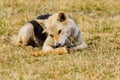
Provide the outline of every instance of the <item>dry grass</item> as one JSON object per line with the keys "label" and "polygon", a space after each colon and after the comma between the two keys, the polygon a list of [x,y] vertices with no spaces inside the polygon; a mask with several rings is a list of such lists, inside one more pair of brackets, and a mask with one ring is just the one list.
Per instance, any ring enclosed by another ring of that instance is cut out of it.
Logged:
{"label": "dry grass", "polygon": [[[0,0],[0,80],[120,80],[120,0]],[[33,19],[37,17],[38,15],[46,13],[54,13],[59,11],[61,10],[65,11],[70,14],[81,27],[81,28],[83,32],[83,36],[84,40],[88,43],[89,47],[89,48],[79,52],[64,55],[60,55],[52,54],[48,56],[35,57],[31,57],[29,54],[34,51],[38,51],[41,49],[29,47],[15,47],[8,43],[8,38],[10,35],[14,35],[18,33],[19,29],[28,21]]]}

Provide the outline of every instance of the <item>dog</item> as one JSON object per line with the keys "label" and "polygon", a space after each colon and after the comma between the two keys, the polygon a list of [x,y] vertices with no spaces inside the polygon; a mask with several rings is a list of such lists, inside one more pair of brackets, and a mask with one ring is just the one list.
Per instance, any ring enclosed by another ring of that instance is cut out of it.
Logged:
{"label": "dog", "polygon": [[59,12],[54,14],[49,17],[48,18],[48,19],[43,20],[39,19],[35,19],[35,21],[44,26],[44,30],[48,35],[48,36],[45,41],[43,45],[42,50],[41,52],[32,53],[32,55],[37,56],[41,55],[42,54],[49,54],[53,53],[62,54],[67,53],[72,50],[78,50],[83,49],[87,47],[87,44],[83,41],[80,28],[71,17],[64,12],[63,11],[59,11]]}
{"label": "dog", "polygon": [[[34,20],[32,20],[30,21],[21,28],[16,39],[14,39],[12,43],[13,43],[17,46],[25,46],[30,45],[34,47],[42,47],[42,46],[48,35],[45,31],[44,33],[44,27],[36,21]],[[49,19],[47,18],[51,16],[51,14],[43,14],[45,15],[41,15],[37,17],[38,21],[40,18],[40,20],[44,20]]]}

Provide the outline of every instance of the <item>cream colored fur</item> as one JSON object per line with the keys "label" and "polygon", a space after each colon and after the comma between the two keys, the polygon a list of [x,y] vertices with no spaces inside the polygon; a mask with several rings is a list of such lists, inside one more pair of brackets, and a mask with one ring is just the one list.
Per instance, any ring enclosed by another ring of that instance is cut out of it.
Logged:
{"label": "cream colored fur", "polygon": [[13,42],[16,46],[27,46],[29,41],[30,40],[36,41],[34,42],[38,45],[36,46],[39,46],[39,44],[35,37],[34,30],[34,28],[32,24],[30,23],[28,23],[24,25],[20,30],[18,34],[18,35]]}

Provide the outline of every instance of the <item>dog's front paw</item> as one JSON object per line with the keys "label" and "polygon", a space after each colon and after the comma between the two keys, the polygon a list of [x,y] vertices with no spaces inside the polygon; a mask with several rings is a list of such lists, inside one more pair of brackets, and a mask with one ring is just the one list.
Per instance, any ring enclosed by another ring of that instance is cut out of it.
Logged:
{"label": "dog's front paw", "polygon": [[41,56],[42,55],[42,51],[38,52],[31,53],[31,56],[36,56],[34,57]]}

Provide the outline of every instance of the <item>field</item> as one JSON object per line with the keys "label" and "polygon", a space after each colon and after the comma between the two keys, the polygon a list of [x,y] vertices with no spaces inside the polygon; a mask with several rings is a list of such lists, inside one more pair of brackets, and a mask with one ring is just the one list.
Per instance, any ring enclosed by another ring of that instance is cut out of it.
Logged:
{"label": "field", "polygon": [[[120,80],[120,0],[0,0],[0,80]],[[20,28],[30,20],[34,19],[38,16],[45,13],[55,13],[59,11],[64,11],[69,14],[71,15],[81,28],[84,41],[90,46],[87,49],[77,52],[69,54],[61,55],[52,54],[50,55],[45,55],[38,57],[36,57],[30,56],[31,51],[32,52],[38,51],[42,50],[38,48],[26,47],[16,47],[9,43],[9,37],[13,35],[17,35]]]}

